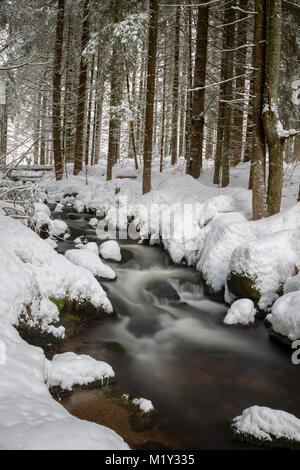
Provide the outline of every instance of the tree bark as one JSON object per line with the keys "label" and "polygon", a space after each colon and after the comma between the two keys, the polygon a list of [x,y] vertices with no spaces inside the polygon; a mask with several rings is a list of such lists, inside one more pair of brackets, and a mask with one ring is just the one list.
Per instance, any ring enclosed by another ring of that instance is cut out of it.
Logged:
{"label": "tree bark", "polygon": [[280,211],[282,192],[283,174],[283,159],[284,139],[278,135],[277,128],[279,121],[277,104],[278,102],[278,92],[280,64],[281,46],[282,24],[282,0],[268,0],[268,13],[269,17],[268,22],[267,42],[266,51],[266,73],[264,97],[264,107],[263,118],[264,130],[269,153],[269,168],[268,191],[267,201],[268,207],[268,215],[274,215]]}
{"label": "tree bark", "polygon": [[256,13],[255,17],[254,34],[254,67],[255,71],[253,82],[254,99],[253,100],[253,121],[254,125],[253,132],[253,140],[252,159],[251,163],[252,167],[252,206],[253,220],[261,219],[265,214],[265,174],[264,170],[265,166],[265,139],[262,118],[263,102],[265,67],[265,30],[266,26],[265,22],[266,4],[266,0],[255,0],[255,9]]}
{"label": "tree bark", "polygon": [[[198,6],[198,13],[197,27],[196,50],[195,65],[194,76],[194,81],[193,85],[195,89],[193,93],[192,110],[192,115],[191,134],[190,138],[191,142],[188,173],[195,178],[199,178],[202,166],[203,150],[203,136],[205,117],[205,88],[206,70],[208,35],[208,22],[209,10],[207,6]],[[206,0],[202,0],[202,3],[206,3]]]}
{"label": "tree bark", "polygon": [[231,143],[232,105],[231,101],[233,96],[233,81],[229,79],[233,78],[234,66],[233,68],[234,54],[233,50],[235,43],[235,26],[234,22],[236,16],[235,11],[231,6],[226,6],[225,9],[224,21],[227,26],[224,27],[224,33],[226,56],[225,80],[230,80],[225,83],[225,98],[224,123],[224,130],[222,156],[222,187],[228,186],[230,181],[230,161]]}
{"label": "tree bark", "polygon": [[[245,75],[247,52],[246,47],[236,51],[235,60],[236,64],[235,69],[235,75],[240,78],[236,78],[235,100],[239,101],[235,103],[235,107],[233,119],[232,142],[231,162],[235,166],[240,162],[242,157],[243,137],[244,112],[245,98],[245,87],[246,83],[244,74]],[[247,25],[245,21],[240,21],[237,25],[237,46],[244,46],[247,42]],[[239,0],[239,21],[247,17],[248,4],[248,0]]]}
{"label": "tree bark", "polygon": [[88,64],[86,59],[83,54],[84,51],[88,43],[89,37],[89,0],[84,0],[83,9],[83,17],[81,41],[81,53],[80,66],[78,90],[78,95],[76,119],[76,133],[75,137],[74,160],[74,169],[73,174],[77,175],[81,172],[83,167],[84,145],[85,110],[86,104],[87,77],[88,71]]}
{"label": "tree bark", "polygon": [[53,77],[53,103],[52,110],[53,118],[52,116],[53,124],[53,151],[56,180],[61,180],[63,175],[63,160],[61,136],[61,89],[62,67],[63,36],[64,26],[64,16],[65,0],[58,0],[58,4],[56,28],[55,52],[54,56]]}
{"label": "tree bark", "polygon": [[150,0],[150,22],[149,27],[148,50],[147,79],[146,107],[145,126],[144,148],[143,153],[144,166],[143,171],[143,194],[148,193],[151,189],[151,174],[153,134],[153,117],[154,111],[155,89],[156,62],[157,50],[158,28],[159,6],[159,0]]}
{"label": "tree bark", "polygon": [[172,103],[173,107],[172,112],[172,126],[171,149],[171,163],[172,165],[176,164],[177,160],[178,152],[178,131],[179,109],[179,66],[180,44],[180,23],[181,13],[180,8],[178,5],[176,9],[175,32],[174,59],[173,74],[173,98]]}

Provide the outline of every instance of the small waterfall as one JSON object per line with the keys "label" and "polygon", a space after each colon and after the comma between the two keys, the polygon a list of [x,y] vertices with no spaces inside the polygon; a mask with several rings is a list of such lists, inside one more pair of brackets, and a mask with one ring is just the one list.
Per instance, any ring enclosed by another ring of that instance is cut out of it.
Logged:
{"label": "small waterfall", "polygon": [[188,281],[181,282],[178,280],[173,280],[169,282],[175,289],[182,300],[198,300],[204,296],[204,292],[203,287],[201,284],[196,284],[192,282]]}

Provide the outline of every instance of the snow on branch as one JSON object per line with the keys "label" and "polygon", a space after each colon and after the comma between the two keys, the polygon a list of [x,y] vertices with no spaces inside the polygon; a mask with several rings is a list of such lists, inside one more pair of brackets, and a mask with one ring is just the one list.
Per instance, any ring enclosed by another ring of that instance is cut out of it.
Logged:
{"label": "snow on branch", "polygon": [[242,75],[235,76],[226,80],[225,80],[208,85],[202,86],[204,87],[199,87],[186,90],[189,92],[198,91],[204,89],[210,88],[215,86],[219,86],[220,85],[231,81],[236,80],[239,78],[246,77],[249,75],[247,74],[240,74]]}

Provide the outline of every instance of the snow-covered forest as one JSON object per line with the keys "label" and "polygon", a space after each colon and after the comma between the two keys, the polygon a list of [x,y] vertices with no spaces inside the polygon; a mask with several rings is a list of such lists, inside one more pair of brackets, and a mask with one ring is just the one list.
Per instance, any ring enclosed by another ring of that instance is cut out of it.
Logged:
{"label": "snow-covered forest", "polygon": [[300,0],[0,0],[0,450],[162,450],[211,449],[300,448],[300,395],[299,390],[300,348]]}

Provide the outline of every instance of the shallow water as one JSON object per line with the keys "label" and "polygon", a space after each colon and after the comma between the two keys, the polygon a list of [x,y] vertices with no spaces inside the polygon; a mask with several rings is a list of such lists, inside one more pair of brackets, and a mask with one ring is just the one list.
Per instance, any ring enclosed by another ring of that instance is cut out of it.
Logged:
{"label": "shallow water", "polygon": [[[101,319],[78,334],[78,352],[91,354],[95,357],[107,360],[116,372],[119,390],[152,400],[159,413],[159,425],[161,430],[182,449],[249,449],[246,445],[236,442],[231,435],[229,424],[230,420],[241,413],[243,409],[255,404],[286,410],[300,417],[299,375],[300,368],[291,363],[289,352],[269,339],[267,330],[262,320],[257,322],[253,328],[226,327],[222,322],[227,309],[223,305],[210,299],[203,294],[200,276],[194,269],[172,265],[167,254],[160,249],[122,241],[123,253],[129,261],[121,263],[108,263],[118,273],[116,282],[102,282],[117,313],[116,317]],[[84,233],[90,241],[95,241],[95,232],[89,229],[86,220],[68,220],[74,238]],[[109,341],[120,342],[126,351],[124,355],[103,349],[103,344]],[[179,300],[169,300],[163,297],[171,292],[179,295]],[[62,243],[59,250],[64,251],[70,244]],[[166,289],[166,280],[174,289]]]}

